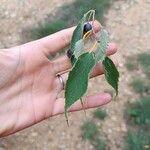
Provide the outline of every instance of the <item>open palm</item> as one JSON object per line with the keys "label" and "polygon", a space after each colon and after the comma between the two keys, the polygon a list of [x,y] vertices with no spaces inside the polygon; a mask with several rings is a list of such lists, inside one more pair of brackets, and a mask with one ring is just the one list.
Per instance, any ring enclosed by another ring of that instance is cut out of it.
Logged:
{"label": "open palm", "polygon": [[[19,46],[10,49],[0,50],[0,67],[2,71],[0,73],[0,136],[2,137],[13,133],[23,129],[43,120],[49,117],[60,114],[64,112],[64,98],[57,98],[59,93],[61,92],[63,88],[61,83],[56,75],[68,70],[71,66],[70,62],[66,55],[50,61],[48,58],[49,55],[56,53],[66,47],[70,42],[71,37],[74,29],[74,27],[59,32],[39,40],[35,41]],[[95,95],[87,97],[84,104],[86,108],[90,108],[99,106],[108,103],[112,97],[107,93],[102,93]],[[95,67],[91,76],[93,77],[97,75],[102,74],[102,69],[99,64]],[[116,52],[116,46],[111,42],[106,54],[110,55]],[[82,109],[82,107],[78,101],[76,104],[71,107],[70,111],[76,111]],[[100,27],[99,23],[95,21],[94,28],[95,32],[99,31]],[[63,73],[62,76],[64,83],[67,79],[67,73]]]}

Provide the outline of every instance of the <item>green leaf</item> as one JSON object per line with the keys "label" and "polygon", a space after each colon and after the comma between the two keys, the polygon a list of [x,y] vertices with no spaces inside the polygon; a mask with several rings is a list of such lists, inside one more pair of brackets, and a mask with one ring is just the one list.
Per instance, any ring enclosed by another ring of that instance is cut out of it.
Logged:
{"label": "green leaf", "polygon": [[69,107],[84,95],[87,89],[89,76],[90,73],[95,64],[95,60],[94,53],[85,53],[79,57],[72,70],[70,71],[68,79],[66,84],[65,91],[65,113]]}
{"label": "green leaf", "polygon": [[106,50],[108,46],[109,40],[109,36],[107,31],[103,29],[101,29],[99,41],[101,42],[98,44],[98,47],[96,51],[95,50],[96,58],[96,62],[101,61],[99,60],[103,61],[105,59],[106,55]]}
{"label": "green leaf", "polygon": [[[82,39],[83,37],[83,31],[84,25],[86,22],[86,20],[89,14],[90,16],[91,13],[95,13],[95,11],[93,10],[88,11],[87,13],[85,13],[83,17],[79,22],[76,28],[73,33],[73,35],[71,41],[71,50],[74,54],[74,52],[76,49],[75,50],[76,44],[76,43]],[[71,62],[73,66],[76,61],[76,58],[72,58],[71,61]]]}
{"label": "green leaf", "polygon": [[[82,39],[83,35],[83,31],[84,25],[86,19],[85,15],[80,21],[73,33],[72,39],[71,42],[71,51],[74,53],[76,45],[76,43]],[[75,57],[74,56],[71,60],[72,66],[74,65],[76,61],[77,61]]]}
{"label": "green leaf", "polygon": [[112,60],[107,57],[106,56],[102,63],[103,64],[105,77],[108,83],[115,89],[116,93],[117,96],[118,94],[118,87],[119,73]]}
{"label": "green leaf", "polygon": [[86,20],[89,14],[90,15],[92,14],[90,13],[95,13],[95,10],[91,10],[89,11],[86,13],[85,13],[83,17],[79,22],[75,30],[74,30],[71,42],[71,49],[73,53],[74,51],[74,50],[76,42],[80,40],[81,38],[82,40],[83,34],[83,30],[85,22],[86,24]]}
{"label": "green leaf", "polygon": [[75,45],[75,50],[73,55],[74,55],[77,60],[78,58],[78,57],[84,53],[85,53],[84,48],[84,40],[82,39],[78,41]]}

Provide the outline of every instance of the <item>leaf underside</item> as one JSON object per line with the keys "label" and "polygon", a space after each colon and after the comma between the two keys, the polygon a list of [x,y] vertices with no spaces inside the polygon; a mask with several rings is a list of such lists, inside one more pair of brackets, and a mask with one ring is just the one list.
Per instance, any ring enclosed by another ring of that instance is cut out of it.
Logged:
{"label": "leaf underside", "polygon": [[85,53],[84,48],[84,40],[82,39],[78,41],[75,45],[74,51],[73,55],[74,55],[77,60],[78,58],[78,57],[84,53]]}
{"label": "leaf underside", "polygon": [[110,58],[106,57],[105,58],[102,63],[103,65],[105,77],[108,83],[115,89],[116,93],[117,96],[118,94],[118,87],[119,73],[113,62]]}
{"label": "leaf underside", "polygon": [[95,64],[95,60],[94,55],[93,53],[85,53],[79,57],[72,70],[70,71],[68,79],[66,84],[65,91],[65,111],[74,103],[84,95],[87,89],[89,76],[90,73]]}
{"label": "leaf underside", "polygon": [[99,42],[98,47],[95,52],[96,56],[96,62],[101,61],[103,61],[105,59],[106,55],[106,51],[108,46],[109,40],[109,36],[107,31],[103,29],[101,29],[99,40],[100,44]]}

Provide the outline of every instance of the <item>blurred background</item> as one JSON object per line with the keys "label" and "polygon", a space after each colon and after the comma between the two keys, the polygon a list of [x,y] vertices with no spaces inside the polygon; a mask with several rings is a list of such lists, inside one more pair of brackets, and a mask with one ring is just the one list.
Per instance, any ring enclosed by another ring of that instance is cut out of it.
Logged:
{"label": "blurred background", "polygon": [[[34,126],[3,139],[0,139],[0,150],[67,150],[146,150],[150,150],[150,44],[150,0],[66,0],[12,0],[0,0],[0,48],[6,48],[44,37],[62,29],[76,25],[81,16],[90,9],[96,9],[96,19],[100,21],[106,28],[109,31],[111,40],[117,43],[118,47],[118,54],[114,57],[118,62],[118,67],[120,74],[119,96],[108,105],[97,109],[87,110],[87,116],[86,118],[83,111],[69,114],[70,127],[68,129],[64,115],[48,119]],[[90,80],[88,94],[92,94],[101,91],[111,91],[110,87],[107,85],[103,76]]]}

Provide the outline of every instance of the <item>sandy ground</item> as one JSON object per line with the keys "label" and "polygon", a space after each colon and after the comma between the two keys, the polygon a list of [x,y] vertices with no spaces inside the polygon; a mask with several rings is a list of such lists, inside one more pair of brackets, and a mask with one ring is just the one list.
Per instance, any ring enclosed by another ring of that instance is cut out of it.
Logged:
{"label": "sandy ground", "polygon": [[[150,27],[150,0],[119,0],[121,1],[116,1],[109,11],[106,15],[106,26],[111,35],[111,40],[117,42],[119,51],[115,58],[119,63],[118,67],[121,74],[120,83],[120,92],[119,96],[116,101],[113,101],[105,107],[109,115],[105,121],[101,122],[96,121],[100,129],[108,140],[107,145],[108,143],[107,150],[123,150],[123,138],[127,131],[128,127],[125,120],[124,115],[124,111],[126,107],[127,103],[132,102],[140,95],[135,94],[129,84],[133,76],[128,73],[124,65],[126,61],[128,56],[133,56],[145,51],[149,51],[149,47]],[[0,150],[30,150],[28,149],[37,150],[82,150],[80,149],[89,150],[93,150],[93,146],[89,143],[82,140],[80,133],[80,127],[83,123],[84,120],[86,120],[83,112],[76,112],[69,115],[71,128],[67,127],[64,116],[60,116],[46,120],[32,127],[10,136],[4,139],[0,139]],[[12,0],[0,0],[0,48],[4,48],[13,46],[17,45],[22,42],[21,35],[23,29],[32,26],[36,26],[38,21],[44,21],[48,14],[55,15],[55,11],[66,1],[64,0],[50,0],[52,1],[46,0],[31,0],[33,1],[25,0]],[[101,90],[108,89],[107,85],[103,83],[103,77],[98,77],[90,81],[89,88],[89,93],[95,93]],[[94,110],[88,110],[87,113],[87,118],[91,118],[91,112]],[[137,75],[142,75],[140,70]],[[67,2],[71,2],[71,0],[67,0]]]}

